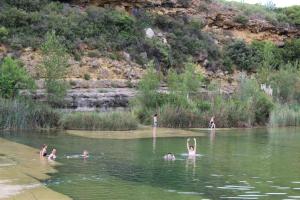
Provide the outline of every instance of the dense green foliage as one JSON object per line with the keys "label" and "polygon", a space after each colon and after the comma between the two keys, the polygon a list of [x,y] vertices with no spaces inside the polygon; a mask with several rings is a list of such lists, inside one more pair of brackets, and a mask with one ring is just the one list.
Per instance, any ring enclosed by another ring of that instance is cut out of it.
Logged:
{"label": "dense green foliage", "polygon": [[258,63],[255,50],[242,41],[240,40],[238,40],[228,45],[227,50],[226,52],[233,62],[235,64],[240,68],[238,69],[244,70],[251,71],[256,68],[256,67]]}
{"label": "dense green foliage", "polygon": [[[228,44],[225,49],[225,55],[224,60],[229,64],[223,64],[226,66],[230,66],[230,61],[237,66],[238,69],[243,70],[255,72],[261,70],[261,68],[267,68],[270,70],[274,69],[278,69],[282,66],[284,66],[289,63],[300,62],[300,51],[299,53],[300,45],[300,39],[293,39],[291,40],[287,40],[285,45],[281,48],[277,47],[273,43],[264,41],[254,41],[250,44],[246,44],[243,40],[238,40]],[[227,62],[227,57],[231,60]]]}
{"label": "dense green foliage", "polygon": [[58,113],[48,106],[44,104],[35,102],[31,100],[21,99],[4,99],[0,98],[0,129],[26,129],[49,128],[53,128],[57,127],[60,117],[59,113]]}
{"label": "dense green foliage", "polygon": [[45,79],[45,86],[47,93],[48,102],[53,105],[58,104],[62,102],[66,94],[67,85],[64,80],[68,64],[67,62],[68,57],[67,56],[66,50],[60,42],[54,32],[50,33],[47,33],[45,43],[42,45],[43,61],[40,71]]}
{"label": "dense green foliage", "polygon": [[[167,79],[168,92],[158,91],[159,75],[152,69],[142,78],[139,95],[132,104],[136,114],[143,123],[150,124],[153,113],[158,113],[159,117],[159,125],[165,127],[207,127],[211,117],[214,116],[218,127],[248,127],[256,125],[263,125],[268,123],[270,113],[274,105],[271,97],[267,96],[264,92],[260,90],[258,82],[254,79],[242,78],[240,81],[240,86],[237,92],[229,98],[224,96],[213,89],[204,94],[199,91],[203,78],[196,72],[193,64],[187,62],[185,72],[178,74],[170,69]],[[145,92],[146,87],[150,92]]]}
{"label": "dense green foliage", "polygon": [[34,80],[30,77],[24,68],[22,68],[21,64],[17,61],[11,58],[12,57],[7,57],[5,58],[4,58],[2,63],[0,66],[0,97],[7,98],[13,98],[17,96],[20,89],[33,89],[35,86]]}
{"label": "dense green foliage", "polygon": [[109,131],[132,130],[137,129],[138,125],[138,123],[131,113],[125,112],[98,113],[94,112],[89,112],[83,113],[78,112],[74,113],[67,114],[61,119],[61,124],[65,129],[80,130],[104,130]]}

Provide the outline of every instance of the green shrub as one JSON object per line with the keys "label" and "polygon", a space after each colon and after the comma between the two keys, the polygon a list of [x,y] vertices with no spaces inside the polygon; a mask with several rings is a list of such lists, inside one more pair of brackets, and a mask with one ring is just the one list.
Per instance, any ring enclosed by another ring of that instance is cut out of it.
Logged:
{"label": "green shrub", "polygon": [[233,73],[234,69],[233,68],[233,63],[229,56],[227,56],[227,55],[223,57],[223,66],[224,66],[223,70],[228,71],[230,74]]}
{"label": "green shrub", "polygon": [[66,129],[81,130],[100,130],[111,131],[132,130],[137,129],[138,125],[138,123],[131,113],[126,112],[122,112],[102,113],[91,112],[81,113],[78,112],[74,113],[67,114],[62,118],[61,122],[62,126]]}
{"label": "green shrub", "polygon": [[59,113],[55,111],[48,106],[44,104],[38,103],[31,100],[22,99],[18,100],[19,99],[13,99],[15,100],[9,99],[10,100],[0,98],[0,129],[26,129],[49,128],[53,128],[57,127],[60,117]]}
{"label": "green shrub", "polygon": [[86,80],[90,80],[91,78],[92,77],[88,74],[84,74],[84,79]]}
{"label": "green shrub", "polygon": [[7,37],[9,33],[8,29],[4,28],[6,27],[0,26],[0,41]]}
{"label": "green shrub", "polygon": [[300,57],[300,39],[291,39],[293,40],[288,40],[285,44],[284,48],[282,50],[282,56],[285,62],[294,62],[298,61],[299,63]]}
{"label": "green shrub", "polygon": [[241,25],[246,25],[247,24],[249,20],[248,17],[247,17],[243,15],[239,15],[235,16],[233,20],[238,23],[243,24]]}
{"label": "green shrub", "polygon": [[4,98],[12,98],[17,96],[20,89],[32,89],[35,87],[35,83],[33,79],[32,79],[24,68],[22,68],[19,62],[9,57],[5,57],[0,67],[0,96]]}

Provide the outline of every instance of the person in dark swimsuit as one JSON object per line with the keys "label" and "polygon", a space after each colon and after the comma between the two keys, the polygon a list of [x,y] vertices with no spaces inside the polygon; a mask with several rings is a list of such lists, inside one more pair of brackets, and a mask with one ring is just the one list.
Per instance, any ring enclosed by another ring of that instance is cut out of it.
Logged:
{"label": "person in dark swimsuit", "polygon": [[45,143],[42,147],[42,149],[40,151],[40,157],[46,157],[47,155],[47,146]]}

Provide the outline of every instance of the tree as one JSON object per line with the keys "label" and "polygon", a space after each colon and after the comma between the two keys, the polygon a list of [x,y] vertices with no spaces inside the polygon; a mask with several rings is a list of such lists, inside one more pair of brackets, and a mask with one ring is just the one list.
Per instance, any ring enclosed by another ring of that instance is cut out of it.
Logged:
{"label": "tree", "polygon": [[160,85],[160,80],[158,72],[154,69],[154,64],[152,60],[149,64],[148,62],[148,68],[146,73],[141,80],[138,87],[140,93],[139,97],[140,101],[143,105],[145,107],[149,108],[153,108],[157,107],[159,100],[159,94],[158,90]]}
{"label": "tree", "polygon": [[67,71],[68,63],[68,57],[66,49],[60,42],[54,31],[50,32],[52,33],[47,33],[45,42],[42,46],[43,59],[41,67],[41,72],[45,79],[45,85],[47,93],[48,102],[53,105],[56,105],[62,102],[66,94],[67,86],[66,82],[64,80]]}
{"label": "tree", "polygon": [[191,61],[186,63],[185,64],[185,69],[183,73],[181,74],[177,74],[174,70],[170,70],[168,76],[168,86],[171,92],[174,92],[180,94],[188,99],[191,94],[197,92],[200,86],[200,84],[203,78],[201,75],[195,72],[195,63],[194,65]]}
{"label": "tree", "polygon": [[21,64],[15,60],[10,57],[5,57],[7,58],[4,58],[3,62],[0,66],[0,96],[4,98],[13,98],[17,96],[20,89],[33,89],[35,86],[34,80],[30,77],[25,69],[21,67]]}

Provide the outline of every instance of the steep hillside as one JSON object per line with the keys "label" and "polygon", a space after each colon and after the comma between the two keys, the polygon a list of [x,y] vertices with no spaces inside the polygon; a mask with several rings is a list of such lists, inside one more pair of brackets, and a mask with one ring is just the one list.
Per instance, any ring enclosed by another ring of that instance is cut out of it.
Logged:
{"label": "steep hillside", "polygon": [[[220,83],[223,90],[232,94],[241,70],[251,73],[256,72],[263,63],[265,47],[269,47],[276,57],[274,66],[278,68],[283,63],[293,62],[299,60],[300,54],[298,49],[300,42],[299,16],[300,8],[296,6],[284,9],[276,9],[263,6],[205,0],[140,0],[132,1],[102,0],[74,0],[68,1],[32,0],[5,0],[0,6],[0,59],[6,56],[12,56],[21,60],[30,74],[38,80],[38,86],[43,89],[43,78],[39,71],[41,60],[40,47],[44,40],[47,32],[54,30],[68,50],[70,57],[67,79],[73,89],[81,89],[109,87],[132,87],[142,77],[147,66],[152,62],[157,69],[166,75],[171,68],[180,73],[184,70],[185,64],[190,62],[197,65],[197,70],[202,72],[208,81],[216,81]],[[271,41],[270,46],[266,41]]]}

